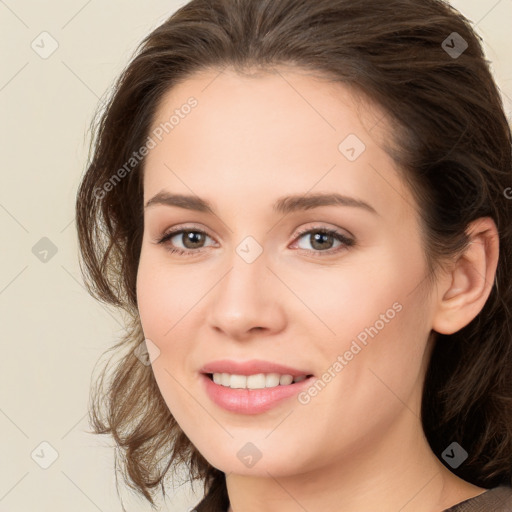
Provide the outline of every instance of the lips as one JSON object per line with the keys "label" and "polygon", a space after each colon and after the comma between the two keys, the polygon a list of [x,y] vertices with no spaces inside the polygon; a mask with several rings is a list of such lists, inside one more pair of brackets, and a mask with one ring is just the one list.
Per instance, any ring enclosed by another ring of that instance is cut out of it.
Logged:
{"label": "lips", "polygon": [[214,361],[205,365],[200,369],[200,373],[204,374],[223,373],[242,375],[247,375],[275,373],[283,375],[287,374],[295,377],[312,375],[312,371],[305,369],[300,369],[267,361],[254,359],[249,361],[239,362],[231,360],[222,360]]}
{"label": "lips", "polygon": [[[241,362],[226,360],[214,361],[203,366],[200,371],[203,388],[211,400],[220,407],[230,412],[241,414],[258,414],[269,410],[285,402],[307,387],[314,378],[309,370],[302,369],[257,359]],[[288,382],[260,389],[236,388],[228,387],[215,382],[212,377],[214,374],[221,375],[231,374],[231,381],[238,376],[247,376],[265,374],[271,374],[285,376]],[[299,382],[295,382],[295,378],[303,377]],[[289,377],[293,377],[293,382]]]}
{"label": "lips", "polygon": [[281,404],[284,408],[286,403],[291,406],[290,400],[312,384],[313,377],[307,378],[300,382],[287,385],[279,385],[275,387],[260,389],[234,389],[214,383],[206,374],[201,374],[201,381],[204,391],[211,401],[221,408],[229,412],[246,415],[251,415],[263,413],[272,409]]}

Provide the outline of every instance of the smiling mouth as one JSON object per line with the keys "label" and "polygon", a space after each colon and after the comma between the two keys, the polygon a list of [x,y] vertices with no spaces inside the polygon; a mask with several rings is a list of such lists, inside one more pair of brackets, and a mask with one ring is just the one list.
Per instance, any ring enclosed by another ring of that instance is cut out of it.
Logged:
{"label": "smiling mouth", "polygon": [[267,373],[262,373],[250,375],[243,375],[224,373],[206,373],[205,375],[214,383],[223,387],[234,389],[244,389],[253,390],[273,388],[288,386],[301,382],[314,376],[312,374],[296,376],[295,377],[289,374]]}

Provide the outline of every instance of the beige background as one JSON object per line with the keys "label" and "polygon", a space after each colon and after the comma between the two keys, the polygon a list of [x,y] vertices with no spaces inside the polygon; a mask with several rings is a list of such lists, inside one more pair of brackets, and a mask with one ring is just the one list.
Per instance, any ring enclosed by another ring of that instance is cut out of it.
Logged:
{"label": "beige background", "polygon": [[[156,0],[149,3],[115,0],[51,0],[47,2],[0,0],[0,37],[3,50],[0,77],[1,156],[0,225],[2,236],[2,263],[0,267],[0,305],[2,340],[0,412],[1,452],[0,487],[0,512],[64,511],[75,510],[86,512],[123,510],[115,489],[112,444],[109,439],[89,434],[86,414],[93,367],[104,350],[114,342],[121,329],[114,312],[108,311],[89,297],[83,287],[78,266],[74,219],[74,197],[86,160],[88,127],[98,101],[127,62],[139,41],[184,2]],[[509,119],[512,108],[512,36],[510,30],[512,0],[459,0],[451,2],[476,25],[485,42],[485,50],[503,94]],[[160,510],[187,511],[200,499],[199,486],[195,497],[184,484]],[[152,510],[146,503],[134,498],[129,490],[120,488],[126,508],[129,512]],[[44,237],[50,239],[57,252],[47,254],[47,262],[40,261],[31,249]],[[58,44],[56,51],[45,60],[31,47],[33,40],[39,52],[49,51],[52,44]],[[58,453],[56,460],[45,470],[39,465],[51,462],[52,449]]]}

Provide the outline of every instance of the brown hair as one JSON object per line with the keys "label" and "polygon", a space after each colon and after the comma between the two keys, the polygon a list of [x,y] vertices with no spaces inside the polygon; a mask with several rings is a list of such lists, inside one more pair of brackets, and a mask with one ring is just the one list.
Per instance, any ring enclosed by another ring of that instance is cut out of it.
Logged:
{"label": "brown hair", "polygon": [[[454,473],[473,484],[486,487],[512,483],[512,205],[505,191],[512,192],[511,133],[496,84],[482,52],[481,39],[462,15],[442,0],[192,0],[146,37],[126,70],[122,73],[96,123],[89,164],[78,191],[76,210],[82,272],[90,293],[99,300],[121,308],[128,314],[126,335],[111,350],[126,352],[115,364],[107,363],[92,395],[91,418],[96,433],[111,433],[119,448],[126,482],[153,504],[153,489],[160,484],[165,495],[163,479],[171,468],[183,463],[188,467],[190,480],[202,480],[207,496],[199,510],[226,509],[228,501],[224,474],[205,460],[180,429],[161,396],[150,366],[141,364],[133,351],[144,339],[137,311],[136,278],[143,230],[142,159],[106,193],[97,188],[108,182],[145,142],[160,100],[168,90],[197,71],[231,66],[240,73],[251,67],[262,69],[291,64],[351,87],[383,108],[395,127],[387,148],[412,189],[421,213],[426,254],[433,277],[438,264],[467,247],[466,229],[471,220],[490,215],[499,229],[500,252],[495,284],[482,311],[471,323],[453,335],[438,335],[424,385],[422,418],[425,435],[438,457],[452,441],[456,440],[470,456]],[[459,36],[469,45],[459,56],[449,52],[452,47]]]}

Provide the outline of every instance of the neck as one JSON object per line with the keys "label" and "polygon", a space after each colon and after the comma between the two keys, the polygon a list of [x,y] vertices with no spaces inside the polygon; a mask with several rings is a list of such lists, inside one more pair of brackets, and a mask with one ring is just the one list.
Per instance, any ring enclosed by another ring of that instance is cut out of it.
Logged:
{"label": "neck", "polygon": [[441,464],[431,449],[423,433],[420,420],[410,409],[404,408],[404,414],[398,418],[384,435],[380,434],[378,443],[365,441],[366,445],[335,459],[334,463],[311,469],[300,474],[272,476],[270,471],[265,471],[270,477],[243,475],[231,473],[225,478],[231,505],[228,512],[303,512],[307,510],[366,512],[371,509],[383,512],[440,512],[462,501],[483,493],[485,489],[474,486],[458,478]]}

